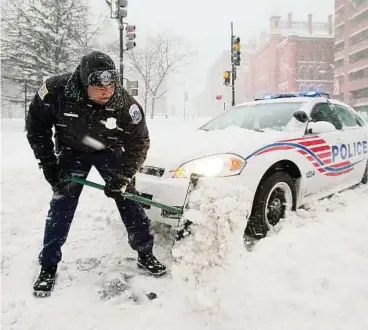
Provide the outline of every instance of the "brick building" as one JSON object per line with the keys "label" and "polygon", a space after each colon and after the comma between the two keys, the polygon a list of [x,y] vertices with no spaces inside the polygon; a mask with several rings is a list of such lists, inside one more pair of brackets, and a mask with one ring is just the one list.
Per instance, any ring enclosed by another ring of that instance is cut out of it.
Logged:
{"label": "brick building", "polygon": [[270,25],[269,34],[262,34],[255,50],[250,58],[247,82],[246,93],[248,99],[253,99],[268,93],[287,92],[318,90],[332,92],[333,84],[333,73],[334,47],[332,15],[329,16],[327,22],[313,22],[313,17],[309,13],[307,22],[301,22],[293,21],[292,14],[289,12],[287,20],[283,21],[280,16],[272,16],[270,19]]}
{"label": "brick building", "polygon": [[363,111],[368,113],[368,0],[335,0],[335,59],[334,63],[335,69],[335,82],[334,97],[338,98],[354,107],[357,111]]}

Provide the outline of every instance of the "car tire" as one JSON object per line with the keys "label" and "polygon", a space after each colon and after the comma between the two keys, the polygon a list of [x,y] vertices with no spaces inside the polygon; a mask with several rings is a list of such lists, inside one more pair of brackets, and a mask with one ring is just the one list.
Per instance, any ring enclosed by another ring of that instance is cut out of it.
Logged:
{"label": "car tire", "polygon": [[366,184],[368,183],[368,159],[367,161],[365,170],[361,183]]}
{"label": "car tire", "polygon": [[269,229],[270,229],[278,223],[280,219],[284,218],[286,211],[295,210],[296,202],[296,189],[295,180],[286,172],[279,171],[274,173],[261,181],[257,189],[253,203],[252,211],[247,224],[245,235],[258,239],[265,237]]}

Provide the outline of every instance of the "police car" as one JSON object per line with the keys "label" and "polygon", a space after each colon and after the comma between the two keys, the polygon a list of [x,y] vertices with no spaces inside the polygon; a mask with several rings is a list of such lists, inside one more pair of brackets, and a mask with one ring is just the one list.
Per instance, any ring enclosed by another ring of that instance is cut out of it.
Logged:
{"label": "police car", "polygon": [[[297,93],[270,95],[260,99],[235,106],[202,126],[195,134],[199,134],[198,143],[200,147],[193,146],[190,153],[179,154],[175,157],[168,155],[165,159],[171,159],[171,163],[152,162],[148,160],[137,176],[137,189],[146,196],[167,204],[182,207],[187,199],[188,179],[193,172],[201,176],[210,176],[238,185],[243,185],[251,190],[252,200],[252,208],[248,223],[252,221],[257,222],[261,237],[271,227],[277,224],[287,211],[293,210],[311,201],[325,197],[360,183],[367,183],[368,161],[368,123],[350,107],[323,94],[312,92],[307,94]],[[146,211],[152,220],[177,225],[174,214],[155,208],[151,208]],[[214,141],[211,132],[222,131],[222,139]],[[231,132],[244,132],[238,135]]]}

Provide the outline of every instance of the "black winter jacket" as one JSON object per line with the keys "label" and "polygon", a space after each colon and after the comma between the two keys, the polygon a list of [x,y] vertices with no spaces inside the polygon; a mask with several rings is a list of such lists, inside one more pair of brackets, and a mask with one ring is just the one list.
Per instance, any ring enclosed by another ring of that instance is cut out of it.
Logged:
{"label": "black winter jacket", "polygon": [[48,79],[35,96],[30,106],[26,120],[27,138],[34,152],[35,156],[41,163],[56,159],[52,134],[52,128],[55,127],[55,142],[61,146],[67,146],[82,153],[90,153],[105,149],[122,147],[124,151],[120,161],[119,174],[132,178],[145,161],[150,144],[149,135],[143,111],[140,105],[121,86],[117,86],[113,96],[106,105],[102,106],[95,104],[88,98],[80,81],[80,66],[74,73],[55,76]]}

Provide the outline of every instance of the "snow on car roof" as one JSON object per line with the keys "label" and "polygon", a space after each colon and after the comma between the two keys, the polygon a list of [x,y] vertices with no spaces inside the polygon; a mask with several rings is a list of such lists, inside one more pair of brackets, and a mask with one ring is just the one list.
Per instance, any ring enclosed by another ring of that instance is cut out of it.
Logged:
{"label": "snow on car roof", "polygon": [[[324,97],[292,97],[288,98],[269,99],[246,102],[234,106],[235,108],[247,105],[263,104],[272,103],[293,103],[297,102],[304,103],[309,103],[314,104],[320,102],[326,102],[326,98]],[[335,102],[335,100],[328,99],[330,100],[328,101]]]}

